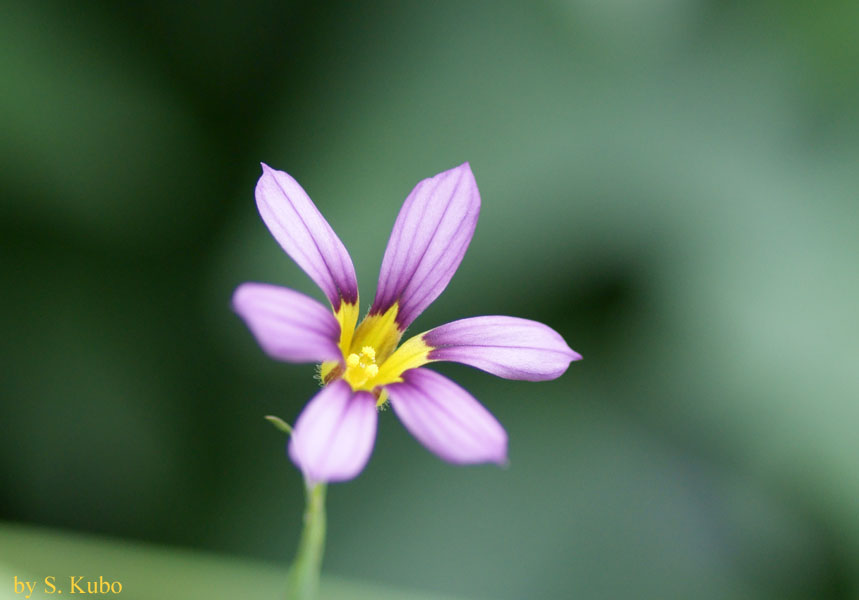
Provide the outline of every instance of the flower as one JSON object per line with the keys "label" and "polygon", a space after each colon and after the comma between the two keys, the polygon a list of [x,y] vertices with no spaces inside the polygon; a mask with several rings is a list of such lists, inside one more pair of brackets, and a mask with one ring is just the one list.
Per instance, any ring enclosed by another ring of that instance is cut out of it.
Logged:
{"label": "flower", "polygon": [[534,321],[506,316],[482,316],[455,321],[409,338],[397,347],[406,329],[427,306],[441,294],[461,262],[474,233],[481,201],[471,168],[467,163],[420,182],[406,199],[397,218],[383,258],[375,299],[366,317],[358,324],[359,299],[356,275],[348,251],[300,185],[292,177],[265,165],[255,191],[258,210],[269,230],[289,256],[313,279],[330,301],[331,309],[297,291],[261,283],[243,283],[234,292],[233,305],[267,355],[285,362],[319,362],[322,387],[298,416],[288,448],[289,455],[310,482],[342,481],[355,477],[367,463],[375,440],[378,407],[389,401],[404,426],[428,449],[449,462],[460,464],[491,462],[502,464],[507,460],[507,434],[499,423],[466,389],[422,365],[438,361],[460,362],[508,379],[535,381],[554,379],[566,371],[571,361],[581,359],[552,328]]}

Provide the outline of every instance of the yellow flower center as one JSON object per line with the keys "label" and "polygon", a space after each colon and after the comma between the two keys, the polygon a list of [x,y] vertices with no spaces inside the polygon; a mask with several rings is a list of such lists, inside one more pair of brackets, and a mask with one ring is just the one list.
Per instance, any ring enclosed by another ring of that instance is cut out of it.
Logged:
{"label": "yellow flower center", "polygon": [[351,385],[353,389],[360,389],[370,380],[377,376],[380,368],[376,363],[376,354],[375,349],[371,346],[362,346],[360,354],[352,353],[346,357],[346,369],[342,377],[346,381]]}
{"label": "yellow flower center", "polygon": [[329,361],[320,365],[319,374],[323,386],[340,377],[355,391],[366,391],[375,393],[379,406],[387,400],[387,392],[381,387],[402,380],[402,372],[430,362],[428,355],[431,348],[424,343],[421,335],[411,338],[397,348],[402,335],[396,324],[397,304],[383,314],[369,315],[358,325],[357,320],[357,304],[349,305],[344,303],[335,314],[341,326],[340,347],[344,358],[343,362]]}

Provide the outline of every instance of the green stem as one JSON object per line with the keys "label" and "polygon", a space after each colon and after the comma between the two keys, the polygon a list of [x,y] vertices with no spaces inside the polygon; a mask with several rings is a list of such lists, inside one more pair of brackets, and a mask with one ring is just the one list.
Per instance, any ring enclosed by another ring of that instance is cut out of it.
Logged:
{"label": "green stem", "polygon": [[288,576],[287,600],[315,600],[317,597],[321,567],[324,550],[326,530],[325,501],[326,484],[316,484],[311,487],[306,487],[306,507],[304,515],[304,525],[297,553]]}

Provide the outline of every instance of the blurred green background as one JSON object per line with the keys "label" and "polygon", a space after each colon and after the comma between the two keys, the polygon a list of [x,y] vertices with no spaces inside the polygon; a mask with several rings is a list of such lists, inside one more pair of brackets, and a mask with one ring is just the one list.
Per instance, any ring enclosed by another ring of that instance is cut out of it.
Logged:
{"label": "blurred green background", "polygon": [[[234,286],[249,279],[283,284],[323,298],[268,234],[255,209],[253,191],[262,160],[297,177],[350,249],[366,306],[372,299],[382,253],[401,202],[418,180],[469,160],[482,193],[482,214],[471,248],[446,292],[414,324],[416,333],[458,317],[508,313],[549,323],[586,357],[557,382],[511,383],[459,365],[440,366],[497,415],[510,435],[510,468],[456,468],[440,462],[410,438],[391,411],[384,412],[372,461],[359,479],[330,489],[326,573],[347,579],[477,599],[859,598],[859,79],[859,2],[628,0],[325,3],[248,1],[237,3],[4,2],[0,11],[0,273],[0,520],[151,542],[284,565],[295,551],[303,499],[300,475],[285,456],[283,436],[261,418],[271,412],[292,421],[315,389],[312,367],[277,363],[266,358],[228,304]],[[7,552],[18,538],[0,531]]]}

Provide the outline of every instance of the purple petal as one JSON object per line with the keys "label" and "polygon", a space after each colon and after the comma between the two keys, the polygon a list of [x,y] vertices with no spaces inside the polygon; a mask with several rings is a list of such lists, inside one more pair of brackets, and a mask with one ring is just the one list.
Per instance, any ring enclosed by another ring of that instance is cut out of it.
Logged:
{"label": "purple petal", "polygon": [[285,172],[275,170],[262,163],[263,173],[256,186],[256,199],[259,212],[271,233],[291,258],[319,285],[336,311],[340,306],[341,299],[350,304],[355,304],[358,296],[356,276],[350,256],[341,241],[299,184]]}
{"label": "purple petal", "polygon": [[428,449],[446,461],[458,464],[468,464],[488,462],[503,464],[507,458],[507,434],[496,419],[470,394],[452,381],[438,373],[418,367],[403,374],[403,382],[386,386],[393,409],[406,428]]}
{"label": "purple petal", "polygon": [[441,326],[423,334],[423,341],[432,348],[428,356],[429,360],[452,361],[467,364],[504,378],[520,380],[535,381],[554,379],[564,373],[572,361],[582,359],[579,354],[570,349],[562,337],[550,327],[536,321],[506,316],[483,316],[458,320]]}
{"label": "purple petal", "polygon": [[377,419],[376,398],[368,392],[353,392],[350,386],[342,380],[336,380],[317,393],[300,414],[289,442],[288,451],[291,458],[301,469],[309,482],[328,482],[348,480],[355,477],[365,466],[372,451],[376,433]]}
{"label": "purple petal", "polygon": [[370,314],[385,313],[394,303],[398,303],[397,323],[402,331],[444,290],[461,262],[473,235],[479,214],[480,200],[478,189],[469,165],[465,164],[420,182],[409,195],[400,211],[389,240],[382,263],[376,297]]}
{"label": "purple petal", "polygon": [[340,325],[329,309],[319,302],[298,292],[277,286],[258,283],[244,283],[237,288],[233,296],[233,308],[246,323],[265,352],[275,359],[291,362],[318,362],[343,359],[338,345]]}

